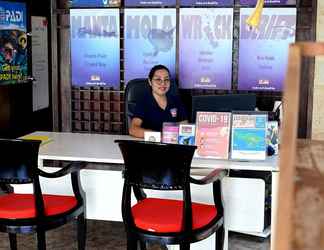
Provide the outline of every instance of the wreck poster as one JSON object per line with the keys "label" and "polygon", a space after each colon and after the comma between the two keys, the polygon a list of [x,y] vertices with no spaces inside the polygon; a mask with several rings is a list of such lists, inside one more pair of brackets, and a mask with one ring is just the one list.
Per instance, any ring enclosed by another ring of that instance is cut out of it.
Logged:
{"label": "wreck poster", "polygon": [[233,9],[227,8],[189,8],[184,8],[180,10],[179,55],[179,84],[180,88],[189,89],[195,88],[208,89],[231,89],[232,69],[232,53]]}
{"label": "wreck poster", "polygon": [[71,53],[72,75],[72,85],[81,86],[95,86],[110,87],[115,89],[119,89],[120,81],[120,53],[119,30],[119,9],[71,9],[70,12],[71,36]]}
{"label": "wreck poster", "polygon": [[28,74],[27,51],[27,37],[26,33],[27,29],[27,21],[26,4],[16,2],[0,1],[0,85],[5,84],[11,84],[26,80]]}
{"label": "wreck poster", "polygon": [[152,9],[125,9],[125,28],[124,32],[125,36],[124,45],[125,50],[124,54],[125,62],[125,83],[134,78],[146,78],[151,68],[155,65],[162,64],[169,68],[171,76],[171,78],[175,79],[176,47],[176,9]]}
{"label": "wreck poster", "polygon": [[240,25],[239,56],[238,89],[241,90],[272,91],[282,91],[288,59],[288,52],[289,44],[295,41],[296,21],[296,8],[264,8],[258,29],[250,29],[246,24],[246,20],[253,10],[253,8],[241,8]]}

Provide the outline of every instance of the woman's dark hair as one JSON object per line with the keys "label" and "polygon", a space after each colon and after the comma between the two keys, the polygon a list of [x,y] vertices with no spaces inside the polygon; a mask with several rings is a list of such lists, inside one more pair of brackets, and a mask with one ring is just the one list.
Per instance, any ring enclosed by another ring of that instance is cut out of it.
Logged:
{"label": "woman's dark hair", "polygon": [[153,80],[152,79],[156,71],[161,70],[166,70],[170,76],[170,72],[169,70],[166,66],[162,65],[156,65],[152,67],[150,71],[148,76],[149,80]]}

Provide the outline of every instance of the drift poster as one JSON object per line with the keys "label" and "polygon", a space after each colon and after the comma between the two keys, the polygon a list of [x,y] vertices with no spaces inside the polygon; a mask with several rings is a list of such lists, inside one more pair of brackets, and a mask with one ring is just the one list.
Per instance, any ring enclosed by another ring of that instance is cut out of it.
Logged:
{"label": "drift poster", "polygon": [[26,34],[27,28],[27,20],[26,7],[25,3],[12,2],[4,1],[0,1],[0,84],[10,84],[27,79],[28,70],[27,59],[27,38]]}
{"label": "drift poster", "polygon": [[220,7],[223,6],[233,6],[234,4],[234,0],[180,0],[180,5],[183,6],[189,6],[187,7],[194,6],[205,6],[203,7],[210,6]]}
{"label": "drift poster", "polygon": [[71,7],[77,7],[75,8],[82,7],[102,7],[119,6],[120,4],[120,0],[72,0],[71,3]]}
{"label": "drift poster", "polygon": [[[265,0],[265,6],[282,5],[296,5],[296,0]],[[240,4],[243,5],[251,6],[255,6],[257,2],[257,0],[240,0]]]}
{"label": "drift poster", "polygon": [[125,7],[149,7],[170,6],[176,6],[176,0],[125,0],[124,5],[125,3]]}
{"label": "drift poster", "polygon": [[135,78],[146,78],[151,68],[155,65],[162,64],[169,68],[171,75],[171,79],[175,78],[176,46],[176,9],[125,9],[125,28],[124,32],[125,38],[124,42],[125,54],[125,82]]}
{"label": "drift poster", "polygon": [[288,60],[288,52],[289,44],[295,41],[296,19],[296,8],[264,8],[262,16],[258,29],[251,30],[245,23],[248,17],[253,10],[252,8],[241,8],[240,25],[239,60],[238,85],[238,90],[245,90],[268,91],[282,91]]}
{"label": "drift poster", "polygon": [[70,12],[71,38],[71,53],[72,75],[72,85],[81,86],[96,86],[111,87],[115,89],[119,89],[120,79],[120,58],[119,25],[119,9],[71,9]]}
{"label": "drift poster", "polygon": [[179,52],[179,84],[180,88],[189,89],[197,88],[206,89],[231,89],[232,69],[232,53],[233,9],[227,8],[182,8],[180,12]]}

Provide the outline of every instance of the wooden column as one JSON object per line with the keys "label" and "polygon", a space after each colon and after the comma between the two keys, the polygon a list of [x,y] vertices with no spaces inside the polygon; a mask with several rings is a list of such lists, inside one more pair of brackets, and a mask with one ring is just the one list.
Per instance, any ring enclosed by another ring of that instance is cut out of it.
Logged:
{"label": "wooden column", "polygon": [[275,236],[275,250],[311,250],[324,249],[324,146],[324,142],[313,141],[305,139],[297,141],[299,100],[301,95],[304,93],[300,92],[300,83],[302,68],[302,60],[317,55],[324,55],[324,43],[297,43],[290,46],[289,53],[288,71],[286,78],[284,94],[284,114],[280,153],[280,168],[279,197]]}

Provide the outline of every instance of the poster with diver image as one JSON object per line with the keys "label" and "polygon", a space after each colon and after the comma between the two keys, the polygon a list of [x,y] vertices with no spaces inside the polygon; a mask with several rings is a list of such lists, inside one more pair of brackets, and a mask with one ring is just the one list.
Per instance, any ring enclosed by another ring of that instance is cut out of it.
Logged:
{"label": "poster with diver image", "polygon": [[209,6],[212,7],[224,7],[233,6],[234,4],[234,0],[180,0],[180,5],[183,6],[188,7],[195,6],[200,7],[198,6],[205,7]]}
{"label": "poster with diver image", "polygon": [[[291,5],[296,5],[296,0],[265,0],[264,3],[265,6],[276,6],[280,5],[284,6]],[[244,6],[255,6],[258,0],[240,0],[240,4]]]}
{"label": "poster with diver image", "polygon": [[179,49],[179,87],[185,89],[231,89],[232,69],[232,53],[233,9],[229,8],[181,8],[180,14]]}
{"label": "poster with diver image", "polygon": [[119,20],[119,9],[71,9],[70,13],[71,47],[72,85],[77,86],[89,87],[94,86],[106,87],[115,89],[119,89],[120,83],[120,53]]}
{"label": "poster with diver image", "polygon": [[288,62],[288,56],[289,44],[295,42],[296,24],[296,8],[264,8],[260,23],[257,29],[251,29],[246,25],[246,20],[252,12],[254,8],[242,8],[240,14],[239,62],[238,77],[238,90],[270,91],[282,91]]}
{"label": "poster with diver image", "polygon": [[71,0],[71,7],[75,8],[84,7],[107,7],[116,6],[120,6],[120,0]]}
{"label": "poster with diver image", "polygon": [[125,71],[125,83],[134,78],[146,78],[150,70],[154,65],[161,64],[165,65],[170,71],[171,79],[175,79],[176,47],[176,9],[161,9],[153,8],[151,9],[125,9],[124,14],[124,22],[125,26],[124,33],[124,57],[125,61],[124,65]]}
{"label": "poster with diver image", "polygon": [[28,72],[27,53],[27,21],[26,4],[21,2],[0,1],[0,85],[7,84],[11,84],[18,83],[27,79]]}
{"label": "poster with diver image", "polygon": [[124,4],[126,8],[127,7],[152,7],[169,6],[176,6],[176,0],[125,0]]}

